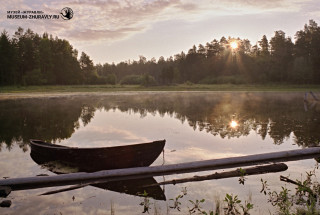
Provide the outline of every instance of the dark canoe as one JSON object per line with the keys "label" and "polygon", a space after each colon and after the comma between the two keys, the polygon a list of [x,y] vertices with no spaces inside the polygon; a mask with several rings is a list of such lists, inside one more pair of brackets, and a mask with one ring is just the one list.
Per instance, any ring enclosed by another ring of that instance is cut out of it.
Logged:
{"label": "dark canoe", "polygon": [[55,161],[62,163],[66,165],[78,167],[78,171],[82,171],[91,172],[103,170],[148,166],[152,164],[162,152],[165,144],[165,140],[156,141],[145,143],[131,145],[97,148],[80,148],[63,146],[49,143],[39,140],[30,140],[31,152],[31,156],[34,161],[39,164]]}

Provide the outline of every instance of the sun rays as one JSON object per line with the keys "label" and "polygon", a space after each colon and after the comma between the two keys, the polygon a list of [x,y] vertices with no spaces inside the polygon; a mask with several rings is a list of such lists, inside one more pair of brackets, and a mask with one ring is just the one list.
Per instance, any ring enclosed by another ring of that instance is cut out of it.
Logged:
{"label": "sun rays", "polygon": [[230,44],[230,46],[233,50],[238,48],[238,42],[234,41],[233,40]]}

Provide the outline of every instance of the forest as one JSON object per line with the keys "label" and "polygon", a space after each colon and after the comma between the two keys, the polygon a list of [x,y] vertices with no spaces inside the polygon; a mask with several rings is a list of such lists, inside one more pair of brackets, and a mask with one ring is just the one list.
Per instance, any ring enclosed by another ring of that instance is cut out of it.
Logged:
{"label": "forest", "polygon": [[[204,44],[194,45],[186,52],[182,52],[168,58],[160,57],[158,60],[154,58],[148,60],[143,56],[139,56],[139,60],[131,60],[118,63],[108,63],[95,65],[88,55],[82,51],[80,57],[77,50],[66,40],[44,33],[40,35],[30,29],[24,30],[20,26],[12,36],[8,35],[7,31],[3,30],[0,37],[0,86],[51,85],[108,84],[133,84],[146,86],[159,85],[168,85],[185,83],[208,84],[262,84],[269,83],[292,84],[320,84],[320,28],[315,21],[311,20],[301,30],[297,31],[293,39],[286,36],[285,32],[281,30],[275,31],[274,36],[268,39],[265,35],[253,45],[248,39],[225,37],[213,40]],[[230,46],[236,42],[237,47]]]}

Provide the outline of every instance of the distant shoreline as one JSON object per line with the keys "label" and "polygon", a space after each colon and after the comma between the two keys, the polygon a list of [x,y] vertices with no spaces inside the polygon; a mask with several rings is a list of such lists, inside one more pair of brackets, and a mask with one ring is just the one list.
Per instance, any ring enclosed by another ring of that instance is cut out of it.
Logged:
{"label": "distant shoreline", "polygon": [[226,84],[216,85],[207,85],[193,84],[189,85],[185,84],[179,84],[181,85],[161,86],[144,87],[139,85],[68,85],[46,86],[25,86],[21,87],[13,86],[0,87],[0,99],[16,98],[39,97],[62,96],[85,95],[97,95],[100,93],[106,93],[119,92],[123,93],[146,92],[194,92],[198,91],[203,92],[207,91],[210,92],[225,92],[229,91],[238,92],[305,92],[312,91],[316,92],[320,91],[320,85],[279,85],[275,84],[259,85],[247,85],[249,84],[241,85]]}

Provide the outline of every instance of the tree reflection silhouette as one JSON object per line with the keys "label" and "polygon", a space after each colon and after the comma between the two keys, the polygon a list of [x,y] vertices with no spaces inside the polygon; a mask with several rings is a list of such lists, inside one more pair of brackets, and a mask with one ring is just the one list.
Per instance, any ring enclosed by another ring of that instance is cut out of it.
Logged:
{"label": "tree reflection silhouette", "polygon": [[[23,150],[27,150],[26,145],[29,139],[41,139],[52,142],[69,138],[79,127],[80,120],[85,127],[94,116],[96,110],[113,110],[117,109],[123,112],[138,114],[143,118],[149,113],[154,115],[158,112],[161,117],[168,115],[180,120],[182,123],[186,122],[195,130],[205,131],[221,138],[235,138],[249,135],[251,131],[256,133],[264,140],[268,134],[273,140],[274,144],[282,144],[284,140],[292,135],[296,144],[304,147],[318,145],[320,140],[320,131],[319,113],[311,111],[305,112],[303,106],[303,95],[298,93],[199,93],[191,92],[189,93],[143,93],[135,95],[122,94],[98,96],[83,96],[62,98],[45,98],[6,100],[0,101],[0,143],[5,143],[6,148],[11,149],[13,143],[17,143]],[[239,123],[235,129],[230,126],[231,120],[235,120]]]}

